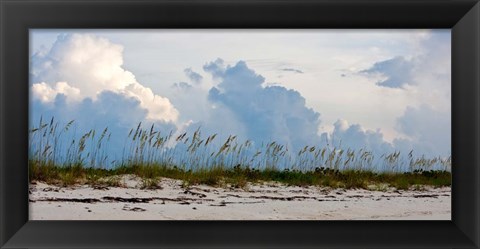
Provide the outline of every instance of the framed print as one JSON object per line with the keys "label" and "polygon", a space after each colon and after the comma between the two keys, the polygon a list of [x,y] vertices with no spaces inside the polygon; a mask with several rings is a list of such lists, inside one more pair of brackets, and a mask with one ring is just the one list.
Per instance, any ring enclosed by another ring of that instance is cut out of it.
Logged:
{"label": "framed print", "polygon": [[479,244],[478,185],[479,125],[479,25],[480,7],[477,1],[446,2],[442,1],[377,1],[261,1],[18,1],[2,0],[1,5],[1,131],[0,135],[1,191],[1,248],[83,247],[268,247],[341,247],[392,247],[477,248]]}
{"label": "framed print", "polygon": [[[282,30],[176,29],[122,30],[88,29],[84,30],[30,29],[29,191],[29,220],[386,220],[451,220],[451,30]],[[340,43],[346,40],[360,40],[361,44]],[[385,103],[384,107],[370,108],[381,102]],[[138,69],[152,76],[138,75]],[[303,44],[300,50],[296,45],[299,41]]]}

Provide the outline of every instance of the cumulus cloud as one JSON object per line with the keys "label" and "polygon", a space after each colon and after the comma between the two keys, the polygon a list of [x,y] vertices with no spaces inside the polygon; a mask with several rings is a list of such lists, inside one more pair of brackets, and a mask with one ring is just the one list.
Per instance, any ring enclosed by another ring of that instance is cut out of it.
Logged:
{"label": "cumulus cloud", "polygon": [[406,58],[406,56],[395,56],[390,59],[377,62],[367,69],[359,72],[361,74],[370,77],[375,80],[380,79],[376,84],[383,87],[392,88],[401,88],[407,92],[415,104],[413,105],[426,104],[442,108],[446,110],[450,109],[451,83],[451,35],[449,31],[440,31],[431,33],[426,37],[415,43],[414,53]]}
{"label": "cumulus cloud", "polygon": [[[175,131],[179,115],[178,111],[171,103],[169,99],[156,94],[151,89],[140,84],[132,73],[123,68],[122,47],[112,43],[105,39],[85,34],[74,34],[70,35],[60,35],[49,51],[41,54],[35,54],[31,59],[31,100],[30,125],[36,125],[41,118],[46,119],[53,117],[62,124],[75,119],[73,137],[62,137],[67,140],[80,136],[92,129],[100,131],[107,127],[112,134],[108,148],[105,148],[110,160],[115,160],[121,157],[126,137],[130,129],[142,122],[145,127],[155,123],[157,128],[166,131]],[[68,141],[60,141],[64,143]]]}
{"label": "cumulus cloud", "polygon": [[173,106],[168,98],[162,97],[153,93],[151,89],[142,85],[138,83],[134,83],[127,86],[123,89],[120,92],[126,96],[137,98],[140,102],[141,107],[148,111],[147,118],[154,121],[173,122],[177,121],[179,113],[175,107]]}
{"label": "cumulus cloud", "polygon": [[408,136],[408,138],[399,138],[394,141],[395,145],[405,151],[412,150],[419,154],[425,154],[429,156],[436,156],[441,155],[443,156],[450,155],[451,151],[451,112],[434,110],[429,105],[423,105],[419,107],[408,107],[403,115],[398,118],[396,130]]}
{"label": "cumulus cloud", "polygon": [[65,96],[69,96],[69,101],[76,101],[80,100],[80,89],[72,87],[65,82],[58,82],[52,86],[44,82],[40,82],[32,85],[32,97],[39,100],[44,103],[51,103],[55,99],[58,94],[61,94]]}
{"label": "cumulus cloud", "polygon": [[390,88],[401,88],[410,101],[404,112],[400,114],[396,121],[395,130],[402,136],[395,139],[392,143],[396,150],[407,151],[413,150],[415,154],[424,154],[430,156],[448,156],[451,152],[451,55],[450,32],[433,32],[428,36],[415,43],[416,51],[409,60],[402,56],[397,56],[391,59],[377,62],[369,69],[359,72],[370,77],[381,77],[382,79],[377,85]]}
{"label": "cumulus cloud", "polygon": [[324,143],[328,143],[329,146],[345,149],[349,149],[358,150],[362,149],[373,152],[377,154],[390,153],[396,149],[392,145],[384,140],[383,135],[380,130],[373,131],[364,129],[360,124],[349,124],[347,120],[339,119],[334,124],[334,130],[330,133],[326,133],[322,134],[323,140],[324,138]]}
{"label": "cumulus cloud", "polygon": [[137,98],[128,96],[110,91],[102,91],[96,99],[86,98],[73,105],[67,104],[68,97],[63,94],[57,94],[52,102],[47,105],[38,99],[32,100],[30,116],[31,125],[37,127],[40,119],[49,120],[53,117],[62,127],[71,120],[74,120],[70,133],[65,136],[60,137],[59,143],[64,145],[65,150],[72,139],[77,139],[84,134],[93,129],[100,132],[107,128],[109,133],[113,135],[109,137],[108,146],[102,148],[108,156],[108,164],[115,160],[118,160],[122,158],[127,136],[131,128],[136,127],[140,122],[144,128],[150,127],[153,123],[157,129],[165,133],[177,131],[177,127],[174,123],[156,122],[152,122],[147,119],[148,111],[141,107],[140,103]]}
{"label": "cumulus cloud", "polygon": [[201,83],[201,82],[203,78],[200,74],[195,72],[190,68],[186,68],[184,71],[185,75],[194,83],[198,84]]}
{"label": "cumulus cloud", "polygon": [[321,134],[322,141],[321,145],[343,149],[353,149],[357,151],[361,149],[372,152],[376,155],[389,154],[395,152],[399,152],[403,155],[407,155],[410,151],[414,156],[420,156],[424,155],[430,158],[439,156],[443,157],[447,157],[451,155],[451,133],[450,114],[436,111],[427,106],[423,106],[419,108],[408,107],[404,114],[397,121],[397,130],[407,137],[394,139],[391,143],[386,141],[383,136],[381,130],[369,130],[364,128],[359,124],[349,124],[348,121],[341,119],[334,123],[334,128],[332,132]]}
{"label": "cumulus cloud", "polygon": [[450,112],[451,108],[451,53],[450,32],[436,32],[422,44],[422,53],[415,58],[416,62],[415,75],[416,86],[410,92],[412,95],[419,103],[415,105],[411,105],[418,107],[423,104],[430,106],[434,109],[444,112]]}
{"label": "cumulus cloud", "polygon": [[370,76],[381,76],[382,80],[378,81],[376,84],[380,86],[392,88],[402,88],[406,85],[415,84],[413,77],[414,64],[412,61],[408,60],[401,56],[398,56],[391,59],[377,62],[370,68],[366,70],[360,72],[364,74]]}
{"label": "cumulus cloud", "polygon": [[103,91],[98,95],[96,99],[86,98],[82,100],[75,105],[71,106],[66,104],[68,97],[63,94],[56,95],[54,101],[49,105],[42,104],[40,100],[33,100],[32,107],[33,109],[31,113],[33,120],[39,120],[40,116],[49,117],[55,117],[64,121],[77,120],[78,125],[80,125],[81,130],[87,130],[95,127],[102,128],[109,126],[123,127],[123,129],[130,129],[146,119],[147,115],[147,111],[140,106],[140,102],[135,98],[126,96],[121,94],[110,91]]}
{"label": "cumulus cloud", "polygon": [[223,76],[224,72],[223,70],[225,66],[224,67],[224,62],[221,58],[217,58],[216,60],[206,64],[203,66],[203,70],[206,72],[210,73],[213,77],[214,78],[220,78]]}
{"label": "cumulus cloud", "polygon": [[43,81],[51,84],[61,80],[66,82],[72,86],[81,89],[82,96],[94,96],[105,89],[118,90],[125,88],[129,84],[136,82],[135,77],[131,72],[122,69],[123,61],[122,55],[123,51],[123,47],[119,45],[110,43],[107,39],[85,34],[70,34],[68,35],[59,35],[49,52],[45,54],[38,54],[33,56],[31,73],[32,77],[31,82],[35,83]]}
{"label": "cumulus cloud", "polygon": [[320,138],[317,133],[320,122],[320,114],[311,109],[306,106],[305,100],[297,91],[278,86],[262,86],[265,80],[263,76],[257,74],[251,69],[247,65],[244,61],[240,61],[233,65],[224,66],[222,59],[217,59],[216,61],[206,64],[204,70],[211,73],[214,78],[219,78],[220,82],[217,86],[210,89],[208,97],[215,107],[212,112],[228,112],[231,117],[243,127],[243,131],[248,139],[254,139],[257,143],[264,142],[276,141],[296,149],[307,144],[314,144],[318,143]]}
{"label": "cumulus cloud", "polygon": [[[425,154],[431,156],[448,156],[450,152],[449,138],[450,130],[450,116],[443,112],[437,112],[427,106],[419,108],[407,108],[406,112],[397,120],[397,131],[405,136],[405,138],[398,138],[391,142],[386,141],[380,129],[374,130],[366,129],[359,124],[349,124],[348,120],[340,119],[334,123],[334,130],[317,135],[320,123],[320,114],[307,107],[304,99],[299,92],[279,86],[264,86],[265,79],[247,66],[246,62],[240,61],[234,65],[225,65],[221,59],[217,59],[216,61],[206,64],[205,68],[215,78],[219,79],[219,84],[215,87],[211,88],[208,95],[209,101],[214,104],[214,108],[209,111],[209,116],[213,122],[206,120],[194,125],[208,128],[217,123],[216,130],[221,128],[218,126],[231,127],[230,134],[242,134],[245,138],[253,139],[257,142],[274,141],[287,145],[295,151],[307,145],[331,146],[344,149],[365,150],[371,151],[378,155],[392,153],[399,150],[406,155],[412,148],[417,155]],[[441,128],[430,128],[439,124]],[[223,120],[219,126],[218,120]]]}
{"label": "cumulus cloud", "polygon": [[53,100],[57,94],[63,94],[69,102],[90,98],[94,100],[104,91],[109,91],[135,98],[139,101],[141,107],[147,111],[147,119],[154,121],[173,122],[177,120],[179,113],[167,98],[154,94],[152,90],[139,83],[131,72],[123,68],[123,47],[107,40],[93,35],[85,34],[71,34],[67,35],[60,35],[48,53],[34,55],[31,60],[31,81],[33,98],[40,99],[45,103]]}

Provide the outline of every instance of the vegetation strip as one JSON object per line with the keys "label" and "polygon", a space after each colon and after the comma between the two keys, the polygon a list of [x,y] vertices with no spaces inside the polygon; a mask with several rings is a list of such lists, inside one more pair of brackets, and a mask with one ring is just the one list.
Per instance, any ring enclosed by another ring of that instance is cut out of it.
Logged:
{"label": "vegetation strip", "polygon": [[251,140],[238,141],[237,136],[231,134],[224,142],[216,141],[217,133],[203,138],[199,128],[190,136],[185,132],[174,136],[172,132],[164,134],[153,125],[145,130],[140,122],[136,128],[131,129],[126,139],[123,156],[112,161],[107,152],[111,135],[107,127],[101,133],[93,129],[80,136],[71,133],[74,128],[74,119],[63,126],[52,118],[48,123],[41,119],[37,127],[30,130],[29,175],[31,181],[40,181],[60,186],[69,186],[80,183],[85,183],[98,188],[114,187],[123,185],[119,180],[120,175],[132,174],[142,178],[142,189],[159,189],[159,178],[164,177],[181,180],[186,187],[199,184],[214,186],[228,186],[236,188],[246,188],[249,183],[270,181],[297,186],[322,186],[336,188],[358,188],[379,190],[390,187],[405,189],[427,186],[441,187],[451,185],[451,157],[443,158],[439,157],[429,158],[423,156],[415,157],[413,151],[407,154],[396,152],[376,156],[366,149],[354,150],[347,148],[323,147],[312,145],[306,145],[297,153],[274,141],[256,146]]}
{"label": "vegetation strip", "polygon": [[[446,171],[421,171],[400,173],[384,172],[361,171],[355,170],[337,171],[321,169],[316,169],[312,171],[283,170],[271,169],[260,170],[247,168],[220,168],[204,169],[195,171],[159,165],[136,165],[124,166],[112,169],[87,168],[79,165],[75,166],[59,166],[46,164],[36,161],[30,161],[30,181],[40,181],[59,186],[70,186],[76,184],[87,184],[98,189],[109,187],[122,187],[121,176],[129,173],[142,179],[142,188],[149,189],[160,189],[159,183],[162,177],[181,180],[185,187],[202,184],[212,186],[230,186],[236,188],[246,188],[248,183],[275,182],[296,186],[319,186],[337,188],[360,188],[374,190],[382,190],[382,188],[393,187],[397,189],[406,189],[424,186],[442,187],[451,185],[451,173]],[[201,196],[202,194],[187,190],[186,193]]]}

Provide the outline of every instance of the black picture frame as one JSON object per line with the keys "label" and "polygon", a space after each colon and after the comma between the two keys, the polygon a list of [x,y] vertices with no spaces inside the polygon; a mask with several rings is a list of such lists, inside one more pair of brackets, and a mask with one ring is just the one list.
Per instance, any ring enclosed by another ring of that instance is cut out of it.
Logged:
{"label": "black picture frame", "polygon": [[[257,1],[245,0],[122,0],[115,1],[103,0],[0,0],[0,177],[0,248],[9,248],[221,248],[387,248],[479,248],[480,198],[479,144],[480,114],[479,102],[480,92],[480,4],[473,0],[382,0],[261,0]],[[28,221],[28,181],[27,166],[29,46],[28,36],[29,28],[280,28],[452,28],[452,158],[453,162],[452,221],[202,221]]]}

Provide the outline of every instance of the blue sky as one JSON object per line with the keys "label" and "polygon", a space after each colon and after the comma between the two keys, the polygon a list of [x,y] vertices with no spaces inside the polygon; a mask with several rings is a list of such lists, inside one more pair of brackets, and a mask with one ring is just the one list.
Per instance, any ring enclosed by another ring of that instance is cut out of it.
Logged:
{"label": "blue sky", "polygon": [[177,133],[194,130],[200,126],[206,133],[235,134],[241,138],[256,141],[278,141],[295,149],[307,144],[314,145],[329,141],[345,147],[366,148],[381,153],[398,150],[403,151],[413,150],[418,154],[449,156],[450,152],[451,68],[451,41],[450,30],[129,30],[53,30],[30,30],[30,56],[31,120],[52,116],[65,121],[76,119],[80,130],[108,125],[113,132],[125,133],[139,122],[153,123]]}

